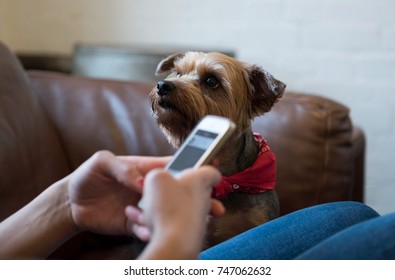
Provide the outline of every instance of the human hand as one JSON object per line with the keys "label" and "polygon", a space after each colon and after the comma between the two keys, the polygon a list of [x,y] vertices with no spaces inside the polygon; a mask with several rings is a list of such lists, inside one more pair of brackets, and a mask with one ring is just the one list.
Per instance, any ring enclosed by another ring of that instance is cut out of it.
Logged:
{"label": "human hand", "polygon": [[[205,166],[195,170],[186,170],[177,177],[173,177],[170,173],[163,170],[156,169],[148,173],[145,179],[143,200],[144,207],[143,211],[133,206],[128,206],[125,211],[126,215],[133,224],[132,228],[135,234],[144,240],[150,240],[149,247],[163,247],[162,242],[167,244],[172,241],[176,240],[180,250],[176,250],[189,253],[184,255],[193,256],[197,254],[202,247],[203,239],[206,231],[208,214],[210,213],[215,216],[219,216],[223,214],[225,210],[222,204],[217,200],[211,198],[212,188],[220,179],[220,173],[213,167]],[[162,258],[155,254],[156,258]]]}
{"label": "human hand", "polygon": [[118,157],[107,151],[98,152],[85,162],[66,179],[70,202],[71,217],[78,230],[87,230],[104,234],[131,234],[131,221],[126,218],[124,212],[127,205],[136,205],[141,196],[142,188],[140,181],[146,174],[151,169],[164,166],[168,161],[169,157],[146,157],[130,156]]}

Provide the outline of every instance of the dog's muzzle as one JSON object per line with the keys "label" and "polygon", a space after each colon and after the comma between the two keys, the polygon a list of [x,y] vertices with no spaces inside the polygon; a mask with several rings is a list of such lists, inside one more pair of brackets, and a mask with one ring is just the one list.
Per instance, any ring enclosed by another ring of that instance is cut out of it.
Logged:
{"label": "dog's muzzle", "polygon": [[163,96],[167,95],[174,90],[175,90],[176,87],[175,86],[172,82],[168,81],[159,81],[157,85],[157,93],[159,96]]}

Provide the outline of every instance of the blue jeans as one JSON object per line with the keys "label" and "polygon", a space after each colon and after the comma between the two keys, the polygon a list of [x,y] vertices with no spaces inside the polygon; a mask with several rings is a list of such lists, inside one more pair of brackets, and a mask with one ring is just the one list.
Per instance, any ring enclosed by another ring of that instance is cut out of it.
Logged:
{"label": "blue jeans", "polygon": [[[361,203],[355,202],[334,202],[325,204],[314,206],[291,213],[252,229],[220,244],[204,251],[200,255],[200,259],[215,259],[219,260],[234,259],[245,259],[256,260],[261,259],[284,260],[299,258],[312,259],[354,259],[365,258],[369,259],[395,258],[395,215],[381,217],[371,208]],[[381,244],[384,240],[388,245]],[[373,238],[376,242],[370,243]]]}

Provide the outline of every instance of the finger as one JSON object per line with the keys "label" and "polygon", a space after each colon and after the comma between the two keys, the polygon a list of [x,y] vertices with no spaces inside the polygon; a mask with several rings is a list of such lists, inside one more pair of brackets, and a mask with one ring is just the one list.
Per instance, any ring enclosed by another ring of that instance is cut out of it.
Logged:
{"label": "finger", "polygon": [[136,208],[130,205],[128,205],[125,209],[125,214],[128,219],[134,223],[137,223],[139,219],[139,215],[142,214]]}
{"label": "finger", "polygon": [[90,160],[91,164],[96,165],[102,173],[121,184],[130,188],[137,192],[141,193],[141,188],[136,180],[142,176],[138,170],[137,171],[136,165],[129,164],[121,160],[109,151],[99,151],[92,156]]}
{"label": "finger", "polygon": [[145,241],[149,241],[151,238],[151,233],[149,229],[147,227],[135,224],[134,226],[133,224],[133,232],[140,240]]}
{"label": "finger", "polygon": [[145,218],[143,212],[139,209],[131,205],[128,205],[125,209],[125,214],[128,219],[135,225],[143,226],[146,227],[145,222]]}
{"label": "finger", "polygon": [[219,217],[225,214],[226,210],[224,206],[220,201],[216,199],[212,199],[211,206],[210,215],[214,216],[215,217]]}
{"label": "finger", "polygon": [[125,209],[125,214],[128,220],[126,224],[126,231],[127,233],[136,235],[137,237],[143,241],[148,241],[151,237],[151,233],[149,229],[144,223],[144,216],[142,212],[138,209],[132,206],[127,206]]}

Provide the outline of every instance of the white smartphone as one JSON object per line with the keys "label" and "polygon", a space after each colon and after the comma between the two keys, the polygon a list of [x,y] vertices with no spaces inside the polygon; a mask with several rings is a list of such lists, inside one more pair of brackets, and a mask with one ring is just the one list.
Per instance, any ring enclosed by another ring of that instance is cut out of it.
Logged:
{"label": "white smartphone", "polygon": [[[236,126],[233,122],[226,118],[218,116],[207,115],[203,118],[194,128],[168,164],[166,165],[165,169],[172,173],[175,176],[185,169],[190,168],[197,168],[205,164],[210,163],[222,146],[235,130]],[[140,209],[144,209],[144,199],[139,201],[138,206]]]}
{"label": "white smartphone", "polygon": [[236,127],[232,121],[226,118],[218,116],[208,115],[203,118],[194,128],[168,164],[166,165],[165,169],[175,175],[188,168],[197,168],[212,161],[216,154],[229,137],[232,135]]}

